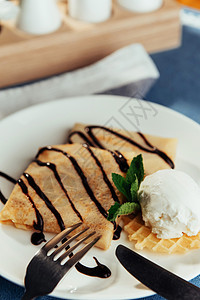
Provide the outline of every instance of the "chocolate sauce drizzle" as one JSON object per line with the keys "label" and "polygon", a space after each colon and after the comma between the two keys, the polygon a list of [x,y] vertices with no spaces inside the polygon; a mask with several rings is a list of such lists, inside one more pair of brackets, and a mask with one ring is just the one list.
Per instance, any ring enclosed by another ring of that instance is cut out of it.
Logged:
{"label": "chocolate sauce drizzle", "polygon": [[98,261],[96,257],[93,257],[97,265],[96,267],[92,267],[92,268],[89,267],[85,267],[85,266],[81,264],[77,264],[76,267],[77,270],[82,273],[85,274],[87,273],[87,275],[92,277],[107,278],[111,276],[111,272],[109,268],[106,266],[102,264]]}
{"label": "chocolate sauce drizzle", "polygon": [[7,204],[6,203],[8,199],[2,194],[1,189],[0,191],[0,199],[3,204]]}
{"label": "chocolate sauce drizzle", "polygon": [[[120,152],[116,150],[117,151],[112,151],[103,147],[102,145],[100,146],[96,145],[99,146],[97,147],[108,151],[112,154],[112,155],[116,162],[119,166],[119,167],[122,172],[126,172],[128,170],[129,166],[126,159]],[[96,136],[93,144],[82,131],[75,131],[70,133],[68,139],[68,143],[72,144],[73,143],[71,139],[72,136],[75,135],[75,134],[80,136],[84,142],[90,146],[96,147],[95,143],[96,139],[97,141]],[[98,144],[100,145],[100,143]]]}
{"label": "chocolate sauce drizzle", "polygon": [[112,196],[112,198],[115,200],[113,201],[119,202],[119,200],[113,187],[109,179],[108,178],[106,173],[105,170],[104,170],[102,165],[99,160],[95,155],[91,148],[86,144],[83,144],[83,148],[84,146],[88,151],[95,161],[97,165],[100,169],[102,173],[104,182],[106,183],[111,192]]}
{"label": "chocolate sauce drizzle", "polygon": [[34,208],[36,216],[37,222],[34,221],[33,227],[40,232],[34,232],[31,237],[31,240],[32,244],[37,245],[41,244],[41,243],[46,241],[45,238],[43,231],[44,227],[44,224],[43,219],[39,211],[35,205],[34,201],[33,201],[28,192],[28,189],[23,180],[20,178],[17,182],[18,184],[21,188],[22,192],[26,195],[28,199],[31,203],[33,208]]}
{"label": "chocolate sauce drizzle", "polygon": [[40,198],[44,201],[46,205],[54,215],[56,218],[59,226],[61,230],[61,231],[65,229],[65,227],[64,223],[60,214],[53,205],[49,199],[40,188],[36,183],[32,176],[30,174],[26,173],[25,173],[23,175],[27,180],[29,184],[35,191]]}
{"label": "chocolate sauce drizzle", "polygon": [[[8,181],[14,184],[18,183],[17,182],[15,179],[3,172],[0,172],[0,177],[2,177],[6,179]],[[1,191],[0,189],[0,200],[3,204],[7,204],[6,203],[8,199],[5,197]]]}
{"label": "chocolate sauce drizzle", "polygon": [[114,158],[116,162],[119,166],[120,170],[125,173],[126,173],[129,168],[129,166],[125,157],[117,150],[114,151],[116,152],[109,150],[108,150],[112,155]]}
{"label": "chocolate sauce drizzle", "polygon": [[108,215],[106,211],[102,206],[98,200],[96,198],[91,188],[88,183],[87,178],[76,160],[75,159],[74,157],[64,151],[60,149],[49,146],[47,147],[45,147],[41,148],[36,156],[37,159],[42,152],[47,151],[55,151],[60,153],[70,160],[73,166],[80,178],[85,189],[87,193],[91,199],[95,204],[101,214],[106,218],[107,218],[107,214]]}
{"label": "chocolate sauce drizzle", "polygon": [[84,142],[90,146],[96,147],[95,146],[87,137],[83,132],[79,131],[74,131],[76,132],[72,132],[69,134],[68,141],[69,144],[73,144],[73,143],[70,139],[70,137],[74,135],[75,134],[79,135],[79,137],[81,137],[83,141]]}
{"label": "chocolate sauce drizzle", "polygon": [[119,239],[121,234],[122,228],[120,225],[118,225],[115,230],[113,236],[113,240],[118,240]]}
{"label": "chocolate sauce drizzle", "polygon": [[[143,146],[132,139],[122,134],[118,133],[118,132],[103,126],[92,125],[90,126],[85,127],[85,130],[86,134],[83,133],[79,131],[75,131],[70,133],[68,140],[69,143],[73,143],[72,139],[70,138],[74,135],[79,135],[84,141],[88,140],[88,139],[86,135],[87,133],[93,143],[93,145],[99,148],[107,150],[100,142],[93,132],[93,129],[101,129],[112,134],[125,141],[132,145],[133,145],[142,150],[149,153],[156,154],[160,157],[172,168],[174,168],[174,164],[172,160],[167,156],[167,154],[152,145],[151,144],[142,133],[138,132],[138,134],[149,148]],[[118,162],[118,163],[120,167],[121,161]]]}
{"label": "chocolate sauce drizzle", "polygon": [[70,198],[67,191],[64,186],[58,173],[56,167],[56,165],[52,163],[48,162],[43,162],[39,160],[35,159],[34,162],[38,164],[40,166],[48,167],[53,173],[62,190],[63,190],[72,208],[80,220],[83,222],[83,219],[81,215]]}

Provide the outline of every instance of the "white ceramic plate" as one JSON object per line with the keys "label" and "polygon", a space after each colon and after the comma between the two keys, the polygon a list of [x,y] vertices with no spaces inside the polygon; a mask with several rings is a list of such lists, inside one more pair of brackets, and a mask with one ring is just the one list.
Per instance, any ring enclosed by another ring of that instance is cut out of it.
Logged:
{"label": "white ceramic plate", "polygon": [[[162,106],[140,100],[113,96],[91,96],[59,100],[29,108],[12,115],[0,122],[0,170],[17,179],[37,152],[38,147],[51,144],[64,143],[66,140],[68,129],[72,127],[75,122],[81,122],[116,127],[122,127],[128,130],[138,130],[156,135],[178,137],[179,141],[177,154],[176,167],[187,172],[200,184],[200,165],[199,154],[200,146],[199,142],[200,126],[196,123],[182,115]],[[98,249],[92,249],[82,261],[89,266],[95,265],[92,257],[95,256],[112,270],[112,276],[108,279],[92,278],[78,273],[74,268],[57,287],[53,293],[54,296],[70,299],[130,299],[148,296],[153,293],[128,274],[118,262],[115,256],[115,248],[120,243],[134,248],[133,244],[127,241],[126,235],[122,234],[120,241],[113,241],[110,249],[106,251]],[[12,226],[0,225],[0,238],[1,242],[0,253],[0,274],[6,278],[22,286],[26,266],[38,248],[30,243],[31,233],[13,228]],[[200,250],[195,250],[183,255],[156,255],[142,250],[141,254],[179,275],[186,279],[191,279],[200,273]],[[8,196],[12,189],[12,185],[1,179],[1,191]],[[4,206],[0,204],[0,209]]]}

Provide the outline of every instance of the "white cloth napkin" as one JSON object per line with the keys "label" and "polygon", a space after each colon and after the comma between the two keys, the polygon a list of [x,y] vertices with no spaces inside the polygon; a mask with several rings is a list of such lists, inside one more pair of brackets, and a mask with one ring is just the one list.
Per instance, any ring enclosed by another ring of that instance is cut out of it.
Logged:
{"label": "white cloth napkin", "polygon": [[126,96],[132,96],[138,98],[142,98],[159,76],[159,72],[151,59],[141,44],[133,44],[114,52],[110,55],[91,65],[83,68],[36,82],[16,87],[0,90],[0,119],[16,111],[29,106],[47,101],[51,101],[60,98],[64,98],[74,96],[86,95],[99,93],[120,94]]}

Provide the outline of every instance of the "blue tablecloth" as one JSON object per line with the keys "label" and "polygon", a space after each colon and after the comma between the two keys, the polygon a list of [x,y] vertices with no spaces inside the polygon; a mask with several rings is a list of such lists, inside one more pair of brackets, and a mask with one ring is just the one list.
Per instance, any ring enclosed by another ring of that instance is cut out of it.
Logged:
{"label": "blue tablecloth", "polygon": [[183,27],[182,44],[180,48],[160,53],[153,54],[152,58],[159,70],[160,74],[160,78],[150,91],[146,96],[146,99],[169,107],[184,114],[199,123],[200,123],[200,30],[190,27]]}
{"label": "blue tablecloth", "polygon": [[[188,27],[183,27],[182,44],[180,48],[160,53],[156,53],[151,56],[160,72],[160,78],[154,86],[145,97],[150,101],[158,103],[171,108],[184,114],[199,123],[200,123],[200,30]],[[1,277],[0,278],[0,300],[17,300],[21,299],[24,289],[12,283]],[[191,281],[200,287],[200,275]],[[156,295],[151,297],[145,298],[151,300],[158,300],[163,298]],[[56,299],[49,296],[44,297],[40,297],[41,300]]]}

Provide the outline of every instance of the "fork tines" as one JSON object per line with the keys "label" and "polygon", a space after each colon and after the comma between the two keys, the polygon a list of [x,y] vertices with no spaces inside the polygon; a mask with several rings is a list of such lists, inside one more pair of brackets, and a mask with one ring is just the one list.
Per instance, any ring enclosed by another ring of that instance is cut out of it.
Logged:
{"label": "fork tines", "polygon": [[[63,249],[67,250],[55,260],[60,263],[71,254],[80,245],[95,234],[96,232],[94,231],[85,236],[78,241],[72,246],[68,247],[72,242],[84,233],[89,229],[89,227],[85,228],[68,239],[64,242],[55,250],[49,255],[48,254],[48,252],[56,246],[59,242],[63,241],[65,237],[69,235],[71,232],[77,228],[82,225],[82,223],[78,223],[64,230],[57,235],[44,245],[41,250],[45,252],[48,256],[49,258],[54,259],[56,255],[58,255]],[[100,238],[100,236],[98,236],[80,250],[67,262],[69,267],[73,266],[76,262],[78,262],[84,255]]]}

